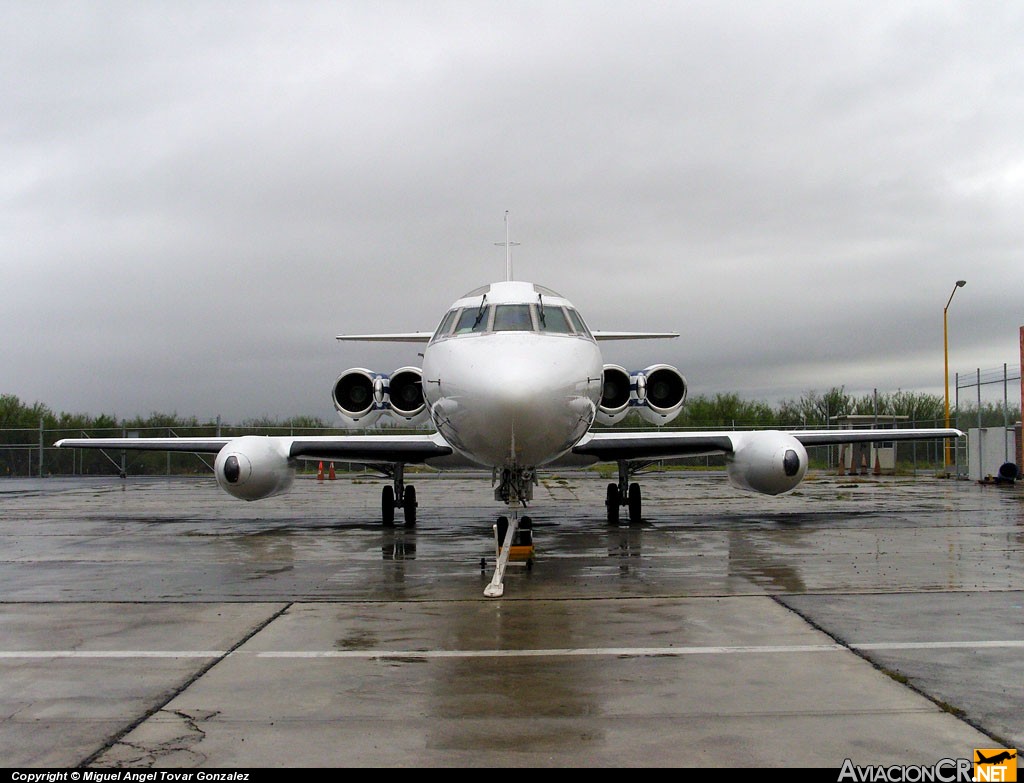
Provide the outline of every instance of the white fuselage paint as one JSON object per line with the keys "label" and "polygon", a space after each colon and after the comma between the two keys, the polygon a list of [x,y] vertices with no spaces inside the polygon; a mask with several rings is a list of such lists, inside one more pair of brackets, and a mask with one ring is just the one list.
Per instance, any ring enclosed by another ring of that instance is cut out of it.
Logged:
{"label": "white fuselage paint", "polygon": [[[588,335],[565,334],[531,331],[490,331],[479,333],[461,334],[434,340],[425,348],[422,367],[424,396],[433,422],[446,441],[472,462],[489,467],[518,466],[526,469],[550,463],[570,450],[590,429],[601,399],[603,362],[597,343]],[[537,304],[537,294],[525,283],[499,283],[491,286],[486,304]],[[453,307],[480,308],[481,296],[460,299]],[[565,299],[551,297],[543,299],[548,306],[570,305]]]}

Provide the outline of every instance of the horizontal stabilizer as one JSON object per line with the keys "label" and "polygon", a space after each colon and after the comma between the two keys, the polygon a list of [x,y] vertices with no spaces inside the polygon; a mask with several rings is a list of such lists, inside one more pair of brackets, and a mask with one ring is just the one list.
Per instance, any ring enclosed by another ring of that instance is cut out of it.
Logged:
{"label": "horizontal stabilizer", "polygon": [[409,333],[393,333],[381,334],[337,335],[336,339],[342,341],[392,342],[403,342],[426,343],[431,339],[433,333],[427,332],[413,332]]}
{"label": "horizontal stabilizer", "polygon": [[681,336],[677,333],[643,332],[596,331],[592,331],[592,336],[599,341],[622,340],[665,339],[672,339]]}

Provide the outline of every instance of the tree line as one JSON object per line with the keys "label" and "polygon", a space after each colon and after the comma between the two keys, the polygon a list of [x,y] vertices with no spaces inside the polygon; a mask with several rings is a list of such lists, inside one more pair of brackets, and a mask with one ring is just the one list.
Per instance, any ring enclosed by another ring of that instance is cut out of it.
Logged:
{"label": "tree line", "polygon": [[331,425],[319,417],[297,416],[279,420],[269,417],[251,418],[230,425],[216,420],[201,421],[197,417],[158,412],[124,419],[113,414],[57,413],[41,402],[27,403],[12,394],[1,394],[0,399],[0,476],[39,476],[39,459],[43,460],[43,474],[90,474],[107,475],[123,471],[132,475],[169,474],[203,474],[211,471],[212,459],[189,454],[150,452],[106,453],[95,450],[52,449],[52,443],[62,438],[116,437],[237,436],[250,434],[285,435],[323,434],[332,432]]}
{"label": "tree line", "polygon": [[[64,450],[51,448],[53,442],[63,437],[176,436],[231,436],[248,434],[289,435],[344,433],[349,431],[316,416],[297,416],[279,419],[264,416],[227,424],[218,420],[202,421],[193,416],[156,412],[123,420],[112,414],[57,413],[41,402],[26,403],[13,394],[0,394],[0,476],[37,475],[41,437],[45,474],[107,474],[119,471],[121,457],[90,450]],[[733,392],[689,397],[679,417],[668,426],[672,428],[722,429],[739,428],[811,428],[835,426],[836,416],[907,416],[902,425],[922,427],[944,426],[945,404],[942,396],[910,391],[857,395],[847,393],[843,387],[833,387],[824,392],[808,391],[795,399],[785,399],[773,405],[763,401],[745,399]],[[194,455],[147,452],[130,452],[124,456],[126,470],[132,474],[209,473],[209,463]],[[964,429],[977,426],[979,410],[976,403],[961,404],[950,420],[952,425]],[[1005,417],[1002,402],[981,402],[981,426],[1003,426]],[[635,412],[620,422],[619,427],[650,428]],[[1009,424],[1019,420],[1019,409],[1009,411]]]}

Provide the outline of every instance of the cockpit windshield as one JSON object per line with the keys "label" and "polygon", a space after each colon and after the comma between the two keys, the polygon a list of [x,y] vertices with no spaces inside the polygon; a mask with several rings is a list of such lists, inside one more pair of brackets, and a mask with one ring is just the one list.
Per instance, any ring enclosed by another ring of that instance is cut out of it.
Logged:
{"label": "cockpit windshield", "polygon": [[537,304],[515,304],[479,305],[452,309],[443,318],[434,335],[433,340],[463,335],[490,332],[538,332],[544,334],[592,337],[580,317],[571,307],[543,303]]}
{"label": "cockpit windshield", "polygon": [[589,330],[586,326],[578,312],[572,309],[567,309],[567,312],[570,319],[576,332],[591,338],[591,334]]}
{"label": "cockpit windshield", "polygon": [[435,333],[434,338],[435,340],[447,335],[450,331],[453,323],[459,311],[457,310],[450,310],[445,316]]}
{"label": "cockpit windshield", "polygon": [[533,331],[534,327],[531,315],[531,306],[527,304],[513,304],[511,305],[496,305],[495,312],[493,331]]}
{"label": "cockpit windshield", "polygon": [[561,334],[571,334],[572,330],[564,310],[560,307],[550,306],[540,308],[539,317],[540,331]]}
{"label": "cockpit windshield", "polygon": [[478,308],[464,308],[456,325],[455,334],[460,334],[487,331],[491,307],[482,307]]}

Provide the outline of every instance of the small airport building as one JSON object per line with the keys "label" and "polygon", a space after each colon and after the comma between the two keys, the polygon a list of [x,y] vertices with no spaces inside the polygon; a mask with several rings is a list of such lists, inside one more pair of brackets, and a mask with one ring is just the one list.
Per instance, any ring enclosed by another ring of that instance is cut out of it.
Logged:
{"label": "small airport building", "polygon": [[[895,474],[897,457],[896,442],[880,440],[876,442],[840,444],[837,464],[840,475]],[[909,417],[904,415],[851,414],[831,417],[831,421],[837,429],[890,429],[908,426]]]}

